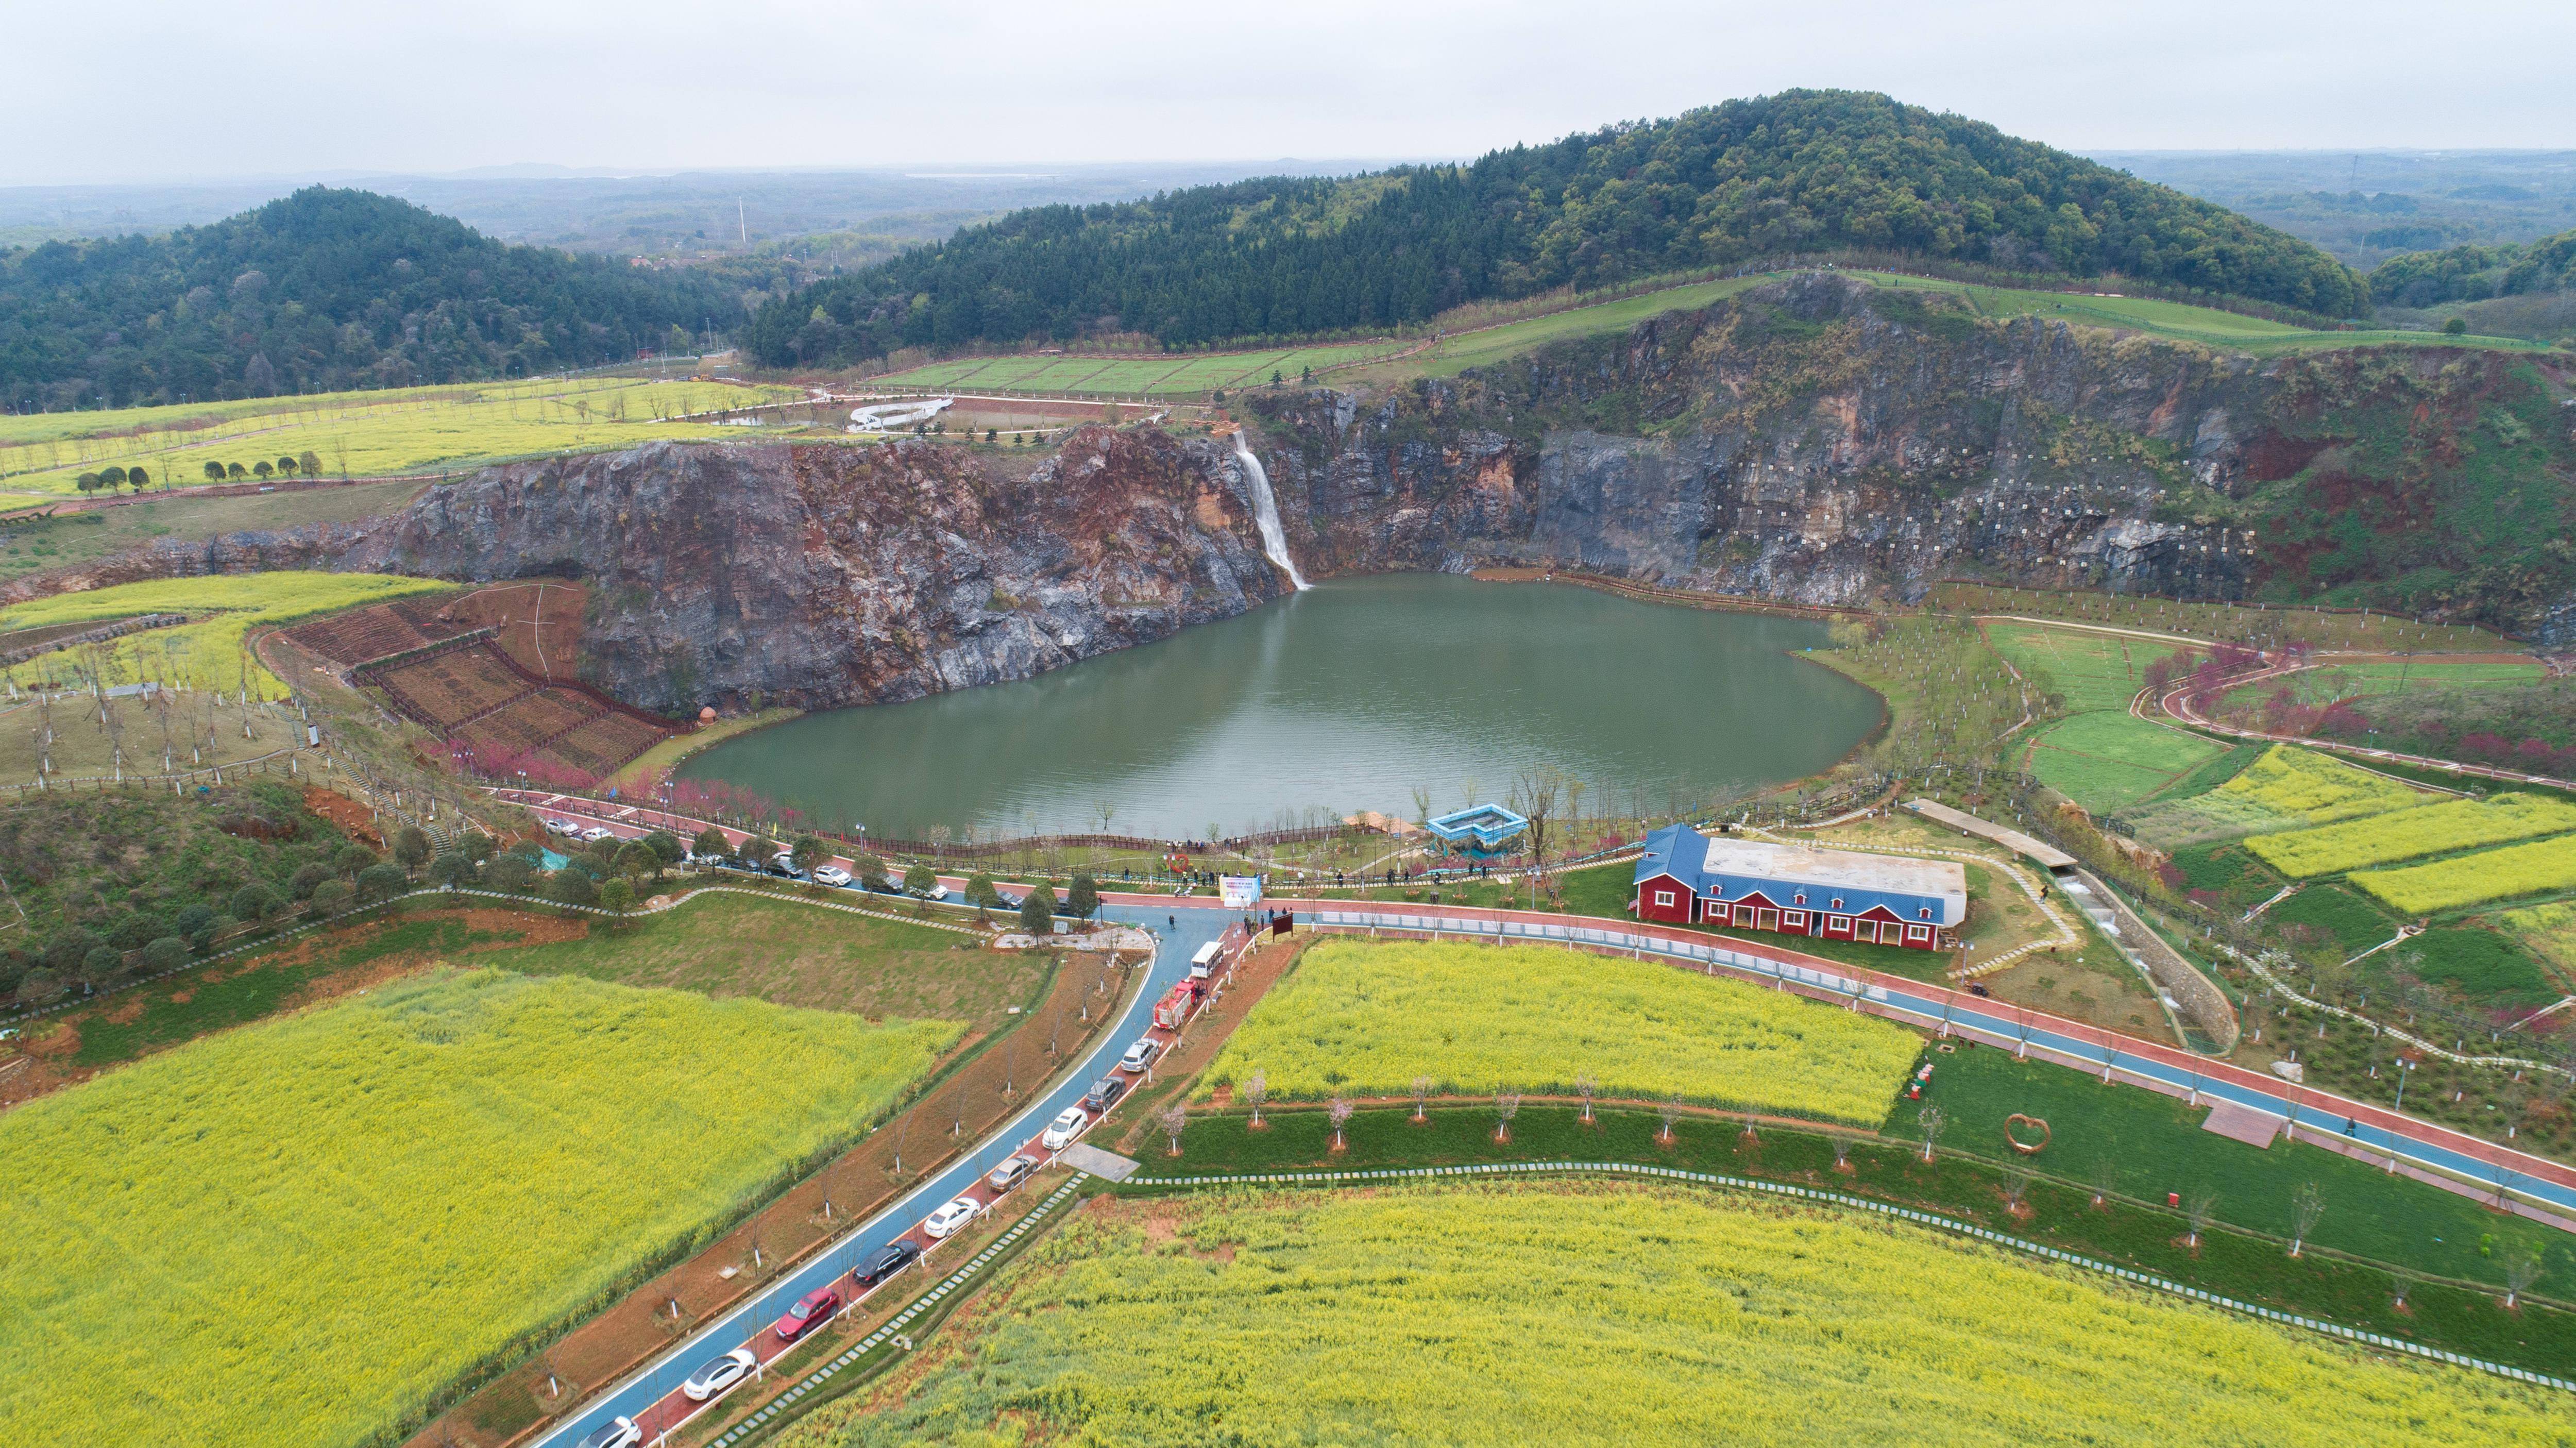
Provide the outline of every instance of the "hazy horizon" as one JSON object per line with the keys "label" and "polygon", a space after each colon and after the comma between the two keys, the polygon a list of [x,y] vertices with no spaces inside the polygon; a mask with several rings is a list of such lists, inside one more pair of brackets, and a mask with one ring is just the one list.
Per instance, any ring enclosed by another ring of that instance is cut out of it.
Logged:
{"label": "hazy horizon", "polygon": [[1231,162],[1269,157],[1455,157],[1798,86],[1877,90],[2076,152],[2564,149],[2576,145],[2559,59],[2576,46],[2576,7],[2496,2],[2440,15],[2382,0],[2338,7],[2221,5],[2202,0],[2060,8],[1985,0],[1931,10],[1864,0],[1830,0],[1788,16],[1764,6],[1643,0],[1580,11],[1521,0],[1386,7],[1331,0],[1290,12],[1222,16],[1162,0],[1076,14],[1013,0],[958,13],[871,6],[838,15],[762,0],[712,13],[663,0],[530,6],[475,0],[426,12],[266,0],[215,9],[147,2],[114,14],[42,6],[16,19],[18,53],[43,60],[0,96],[0,115],[24,141],[0,158],[0,186],[203,183],[329,175],[451,176],[544,165],[638,177],[726,169],[764,171]]}

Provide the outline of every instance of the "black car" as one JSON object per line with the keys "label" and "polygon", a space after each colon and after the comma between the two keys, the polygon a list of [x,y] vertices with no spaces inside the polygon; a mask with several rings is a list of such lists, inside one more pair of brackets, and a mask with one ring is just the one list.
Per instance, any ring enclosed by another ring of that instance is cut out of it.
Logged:
{"label": "black car", "polygon": [[1082,1105],[1095,1115],[1104,1111],[1118,1100],[1127,1091],[1127,1082],[1113,1076],[1096,1080],[1082,1101]]}
{"label": "black car", "polygon": [[853,1273],[856,1284],[863,1289],[875,1286],[898,1272],[918,1257],[921,1249],[908,1239],[897,1239],[864,1261]]}

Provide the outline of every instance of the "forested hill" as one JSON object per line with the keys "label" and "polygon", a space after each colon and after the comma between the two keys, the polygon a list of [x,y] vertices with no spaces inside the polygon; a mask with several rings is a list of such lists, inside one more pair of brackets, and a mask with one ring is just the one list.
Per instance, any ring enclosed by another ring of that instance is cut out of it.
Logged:
{"label": "forested hill", "polygon": [[363,192],[314,187],[218,223],[169,233],[0,252],[0,399],[13,409],[115,404],[480,379],[611,361],[666,342],[671,328],[740,321],[741,304],[724,284],[683,271],[641,272],[618,263],[490,240],[457,222],[403,202]]}
{"label": "forested hill", "polygon": [[1831,250],[1889,252],[2088,277],[2113,273],[2347,317],[2362,309],[2368,293],[2355,274],[2313,246],[2186,195],[1975,122],[1866,93],[1797,91],[1492,153],[1469,165],[1412,167],[1346,180],[1274,179],[1184,190],[1129,204],[1030,209],[764,305],[751,331],[755,353],[774,365],[847,363],[909,345],[954,346],[1127,329],[1181,346],[1236,336],[1301,333],[1417,321],[1460,302]]}
{"label": "forested hill", "polygon": [[2525,244],[2469,245],[2393,256],[2369,274],[2374,299],[2386,305],[2422,308],[2445,302],[2466,301],[2576,289],[2576,229]]}

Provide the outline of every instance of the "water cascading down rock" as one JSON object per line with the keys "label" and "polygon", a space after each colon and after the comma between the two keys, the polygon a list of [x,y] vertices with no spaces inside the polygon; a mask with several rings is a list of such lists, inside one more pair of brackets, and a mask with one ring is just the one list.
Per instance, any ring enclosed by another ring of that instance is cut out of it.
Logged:
{"label": "water cascading down rock", "polygon": [[1250,448],[1243,432],[1237,431],[1233,438],[1233,446],[1250,486],[1257,524],[1266,556],[1288,575],[1296,590],[1305,591],[1310,587],[1289,553],[1271,485],[1261,462]]}

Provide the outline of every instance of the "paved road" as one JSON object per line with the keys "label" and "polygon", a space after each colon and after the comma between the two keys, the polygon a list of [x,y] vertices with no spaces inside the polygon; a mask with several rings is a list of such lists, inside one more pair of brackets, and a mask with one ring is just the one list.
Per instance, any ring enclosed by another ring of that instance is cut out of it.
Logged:
{"label": "paved road", "polygon": [[[678,1385],[698,1367],[740,1346],[751,1346],[764,1364],[791,1349],[770,1328],[801,1296],[820,1287],[837,1286],[849,1306],[855,1266],[900,1236],[930,1246],[918,1223],[950,1199],[967,1194],[988,1205],[993,1194],[981,1187],[981,1177],[1018,1150],[1040,1152],[1035,1141],[1048,1122],[1110,1070],[1132,1040],[1149,1034],[1168,1042],[1170,1033],[1151,1029],[1152,1006],[1172,984],[1187,977],[1189,958],[1243,917],[1207,902],[1130,896],[1104,907],[1103,918],[1149,927],[1158,937],[1158,952],[1143,987],[1078,1067],[947,1168],[929,1178],[800,1266],[696,1332],[645,1368],[630,1375],[531,1442],[535,1448],[567,1448],[620,1415],[634,1420],[652,1438],[704,1409],[683,1399]],[[917,1279],[909,1274],[935,1258],[935,1252],[876,1290],[904,1291]]]}

